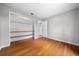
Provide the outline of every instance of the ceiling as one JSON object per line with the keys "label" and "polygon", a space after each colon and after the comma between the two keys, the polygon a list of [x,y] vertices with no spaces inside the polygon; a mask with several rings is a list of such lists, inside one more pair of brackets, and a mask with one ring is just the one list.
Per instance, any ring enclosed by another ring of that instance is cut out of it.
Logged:
{"label": "ceiling", "polygon": [[50,18],[52,15],[52,17],[59,14],[70,10],[75,8],[79,7],[79,4],[77,3],[7,3],[5,4],[13,8],[18,9],[28,14],[33,13],[34,13],[33,17],[34,16],[38,18],[43,20],[44,19]]}

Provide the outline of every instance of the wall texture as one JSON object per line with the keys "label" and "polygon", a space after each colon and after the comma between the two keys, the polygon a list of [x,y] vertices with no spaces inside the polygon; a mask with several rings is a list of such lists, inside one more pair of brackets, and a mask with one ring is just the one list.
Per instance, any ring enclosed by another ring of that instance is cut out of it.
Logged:
{"label": "wall texture", "polygon": [[77,8],[75,9],[70,11],[56,16],[49,19],[48,20],[48,37],[54,39],[61,41],[63,41],[75,44],[79,44],[79,8]]}

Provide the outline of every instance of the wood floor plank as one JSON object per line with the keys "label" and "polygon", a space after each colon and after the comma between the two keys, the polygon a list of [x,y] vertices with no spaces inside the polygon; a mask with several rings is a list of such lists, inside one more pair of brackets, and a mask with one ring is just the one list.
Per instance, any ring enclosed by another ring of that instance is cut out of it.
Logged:
{"label": "wood floor plank", "polygon": [[73,45],[68,43],[62,42],[47,38],[43,37],[40,37],[42,38],[38,38],[37,40],[34,40],[31,38],[27,40],[27,39],[22,40],[13,42],[12,41],[11,46],[4,48],[0,51],[0,56],[79,56],[79,46]]}

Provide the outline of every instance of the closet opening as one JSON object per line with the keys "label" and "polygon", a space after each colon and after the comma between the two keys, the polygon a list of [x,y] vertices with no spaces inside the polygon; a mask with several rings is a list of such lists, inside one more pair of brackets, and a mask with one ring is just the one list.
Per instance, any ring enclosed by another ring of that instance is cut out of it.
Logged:
{"label": "closet opening", "polygon": [[24,40],[24,39],[28,40],[28,38],[30,38],[34,40],[34,21],[26,16],[13,12],[9,12],[9,19],[10,23],[9,21],[10,25],[9,23],[10,27],[9,25],[10,31],[10,43],[15,41]]}

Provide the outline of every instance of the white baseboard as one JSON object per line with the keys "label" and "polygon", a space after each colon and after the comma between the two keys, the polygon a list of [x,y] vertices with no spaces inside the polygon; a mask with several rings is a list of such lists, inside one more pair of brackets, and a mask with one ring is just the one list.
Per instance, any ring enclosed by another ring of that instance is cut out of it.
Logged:
{"label": "white baseboard", "polygon": [[1,51],[1,47],[0,49]]}
{"label": "white baseboard", "polygon": [[48,37],[46,38],[52,39],[58,41],[63,42],[74,45],[79,46],[79,44],[77,44],[70,42],[62,40],[58,40],[58,38],[52,38]]}
{"label": "white baseboard", "polygon": [[38,39],[39,37],[40,36],[36,36],[35,38],[34,36],[34,39]]}
{"label": "white baseboard", "polygon": [[1,45],[0,50],[3,48],[8,47],[11,45],[9,44],[3,46],[2,47]]}
{"label": "white baseboard", "polygon": [[18,41],[23,39],[27,39],[33,37],[31,36],[27,36],[29,37],[25,37],[15,38],[11,38],[11,42]]}

